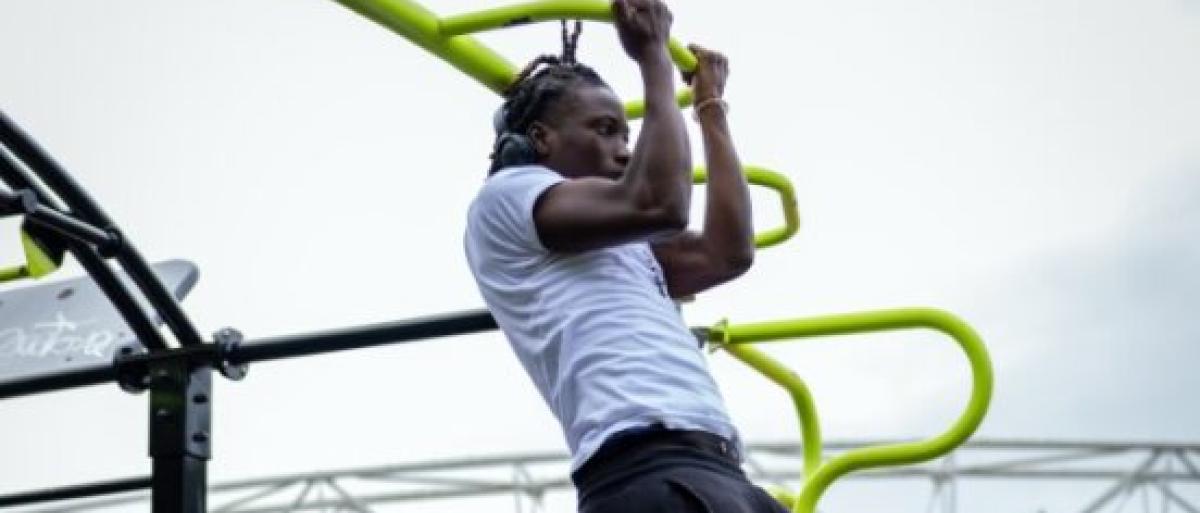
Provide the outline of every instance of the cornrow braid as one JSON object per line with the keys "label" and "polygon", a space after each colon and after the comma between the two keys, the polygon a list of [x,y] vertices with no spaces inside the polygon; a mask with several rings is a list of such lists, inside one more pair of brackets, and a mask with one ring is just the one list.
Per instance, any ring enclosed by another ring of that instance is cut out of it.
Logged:
{"label": "cornrow braid", "polygon": [[576,50],[578,45],[578,41],[582,30],[582,22],[576,19],[574,30],[570,36],[568,36],[566,20],[561,20],[562,32],[563,52],[561,58],[562,63],[567,64],[576,64]]}
{"label": "cornrow braid", "polygon": [[[492,163],[489,174],[507,166],[535,163],[537,157],[532,150],[532,142],[528,140],[527,133],[533,123],[542,119],[549,107],[563,97],[571,88],[581,85],[609,87],[607,83],[590,67],[576,61],[576,51],[583,24],[576,19],[573,32],[568,33],[566,20],[562,20],[562,54],[557,56],[547,54],[538,56],[522,69],[513,82],[503,93],[505,100],[494,121],[497,137],[491,157]],[[528,145],[514,151],[510,146]]]}

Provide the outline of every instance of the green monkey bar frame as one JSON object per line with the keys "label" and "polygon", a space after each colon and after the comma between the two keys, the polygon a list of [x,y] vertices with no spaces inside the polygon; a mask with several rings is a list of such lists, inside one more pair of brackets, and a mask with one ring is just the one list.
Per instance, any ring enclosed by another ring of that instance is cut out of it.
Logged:
{"label": "green monkey bar frame", "polygon": [[[540,21],[571,19],[612,22],[611,4],[596,0],[546,0],[491,9],[441,18],[415,2],[408,0],[335,0],[347,7],[375,21],[446,61],[495,92],[500,93],[515,79],[517,70],[511,63],[468,34]],[[669,48],[672,59],[680,69],[692,71],[696,63],[695,56],[675,39],[670,39]],[[640,99],[625,104],[627,117],[640,118],[644,112],[644,104]],[[682,107],[692,104],[691,88],[683,88],[677,95],[677,102]]]}
{"label": "green monkey bar frame", "polygon": [[[909,464],[936,458],[963,443],[979,426],[989,406],[994,379],[987,351],[977,334],[963,321],[944,311],[917,308],[856,313],[746,325],[729,325],[723,322],[703,332],[707,341],[723,349],[786,389],[793,399],[799,417],[805,457],[802,489],[797,496],[777,491],[776,496],[797,513],[812,513],[821,495],[836,478],[858,469]],[[924,441],[856,449],[823,463],[820,431],[814,404],[804,382],[784,366],[747,344],[774,340],[915,328],[937,329],[951,336],[962,348],[970,363],[973,383],[969,404],[956,422],[944,434]],[[515,67],[498,54],[475,39],[469,34],[535,22],[568,19],[612,22],[611,4],[597,0],[546,0],[494,8],[441,18],[410,0],[336,0],[351,9],[379,23],[444,60],[499,94],[515,79]],[[785,176],[760,167],[746,166],[747,181],[770,188],[781,194],[785,226],[756,234],[755,245],[761,249],[781,243],[796,233],[799,222],[793,190]],[[667,45],[672,59],[681,70],[693,70],[696,63],[695,56],[672,37]],[[632,119],[644,115],[644,102],[636,99],[625,104],[626,113]],[[675,96],[681,108],[692,104],[692,90],[684,88]],[[694,173],[694,182],[703,184],[707,175],[700,167]]]}
{"label": "green monkey bar frame", "polygon": [[[918,308],[856,313],[732,326],[723,321],[710,328],[698,330],[705,341],[726,351],[786,389],[792,397],[799,419],[805,460],[800,493],[776,492],[776,496],[795,512],[812,513],[820,497],[835,479],[850,472],[874,467],[909,464],[936,458],[963,443],[979,426],[989,404],[994,383],[991,365],[983,342],[967,324],[947,312]],[[970,399],[960,418],[943,434],[924,441],[856,449],[822,462],[821,436],[813,401],[803,380],[750,344],[756,342],[913,328],[929,328],[945,332],[958,342],[970,362],[973,384]],[[411,0],[336,0],[347,7],[379,23],[443,59],[495,92],[501,92],[516,76],[514,65],[472,37],[471,33],[534,22],[561,19],[577,19],[612,22],[611,5],[601,0],[545,0],[441,18]],[[237,365],[248,362],[495,328],[486,311],[447,318],[298,337],[238,350],[235,345],[204,344],[179,350],[194,359],[211,360],[235,375]],[[756,247],[763,248],[779,244],[796,234],[799,222],[793,188],[785,176],[757,166],[745,166],[748,182],[773,189],[781,196],[785,225],[755,234]],[[111,369],[100,368],[23,383],[0,383],[0,398],[114,380]],[[56,258],[23,231],[22,236],[28,265],[0,270],[0,281],[45,275],[58,266]],[[5,197],[15,213],[22,204],[32,219],[85,239],[111,244],[104,236],[81,229],[33,202]],[[668,45],[673,60],[680,69],[692,70],[696,58],[673,38]],[[162,509],[156,496],[155,510],[202,511],[203,497],[183,497],[187,507],[179,510],[164,493]],[[644,103],[637,99],[624,105],[629,118],[640,118],[644,112]],[[690,105],[693,95],[684,87],[676,96],[680,108]],[[703,168],[692,173],[696,184],[707,180]],[[156,339],[157,332],[145,331],[148,339]]]}

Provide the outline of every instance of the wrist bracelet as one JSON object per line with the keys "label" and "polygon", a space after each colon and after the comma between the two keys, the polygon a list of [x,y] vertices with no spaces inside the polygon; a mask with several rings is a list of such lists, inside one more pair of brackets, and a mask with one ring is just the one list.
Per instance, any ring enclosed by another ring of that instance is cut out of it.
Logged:
{"label": "wrist bracelet", "polygon": [[721,107],[722,113],[727,115],[729,111],[729,105],[722,97],[710,97],[694,104],[693,107],[693,117],[695,121],[700,122],[699,114],[703,110],[713,105],[717,105]]}

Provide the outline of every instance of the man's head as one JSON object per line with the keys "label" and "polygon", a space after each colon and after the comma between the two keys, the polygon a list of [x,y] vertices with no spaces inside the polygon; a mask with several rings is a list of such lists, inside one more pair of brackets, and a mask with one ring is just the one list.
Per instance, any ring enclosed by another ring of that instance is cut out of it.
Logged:
{"label": "man's head", "polygon": [[578,22],[575,33],[568,38],[564,29],[564,51],[562,56],[541,56],[526,67],[505,95],[506,100],[497,116],[497,140],[491,172],[510,165],[540,163],[567,177],[600,176],[616,178],[621,175],[629,158],[628,129],[623,106],[612,90],[594,70],[574,61],[574,49],[579,33]]}

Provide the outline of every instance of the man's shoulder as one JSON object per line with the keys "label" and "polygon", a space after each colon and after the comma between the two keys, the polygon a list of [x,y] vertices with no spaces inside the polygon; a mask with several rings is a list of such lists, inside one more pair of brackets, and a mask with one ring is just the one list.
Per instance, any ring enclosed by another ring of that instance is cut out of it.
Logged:
{"label": "man's shoulder", "polygon": [[533,207],[538,197],[546,190],[565,179],[550,168],[539,165],[525,165],[504,168],[489,176],[471,203],[468,212],[467,239],[484,238],[512,245],[544,251],[534,227]]}
{"label": "man's shoulder", "polygon": [[484,208],[523,209],[525,203],[530,201],[529,194],[538,194],[565,179],[561,175],[543,166],[529,166],[516,166],[503,169],[489,176],[481,186],[472,202],[473,209]]}
{"label": "man's shoulder", "polygon": [[516,201],[523,197],[526,191],[545,189],[565,179],[560,175],[545,166],[535,165],[525,165],[523,166],[514,166],[502,169],[490,175],[480,187],[472,201],[473,209],[483,205],[488,205],[496,203],[510,203]]}

